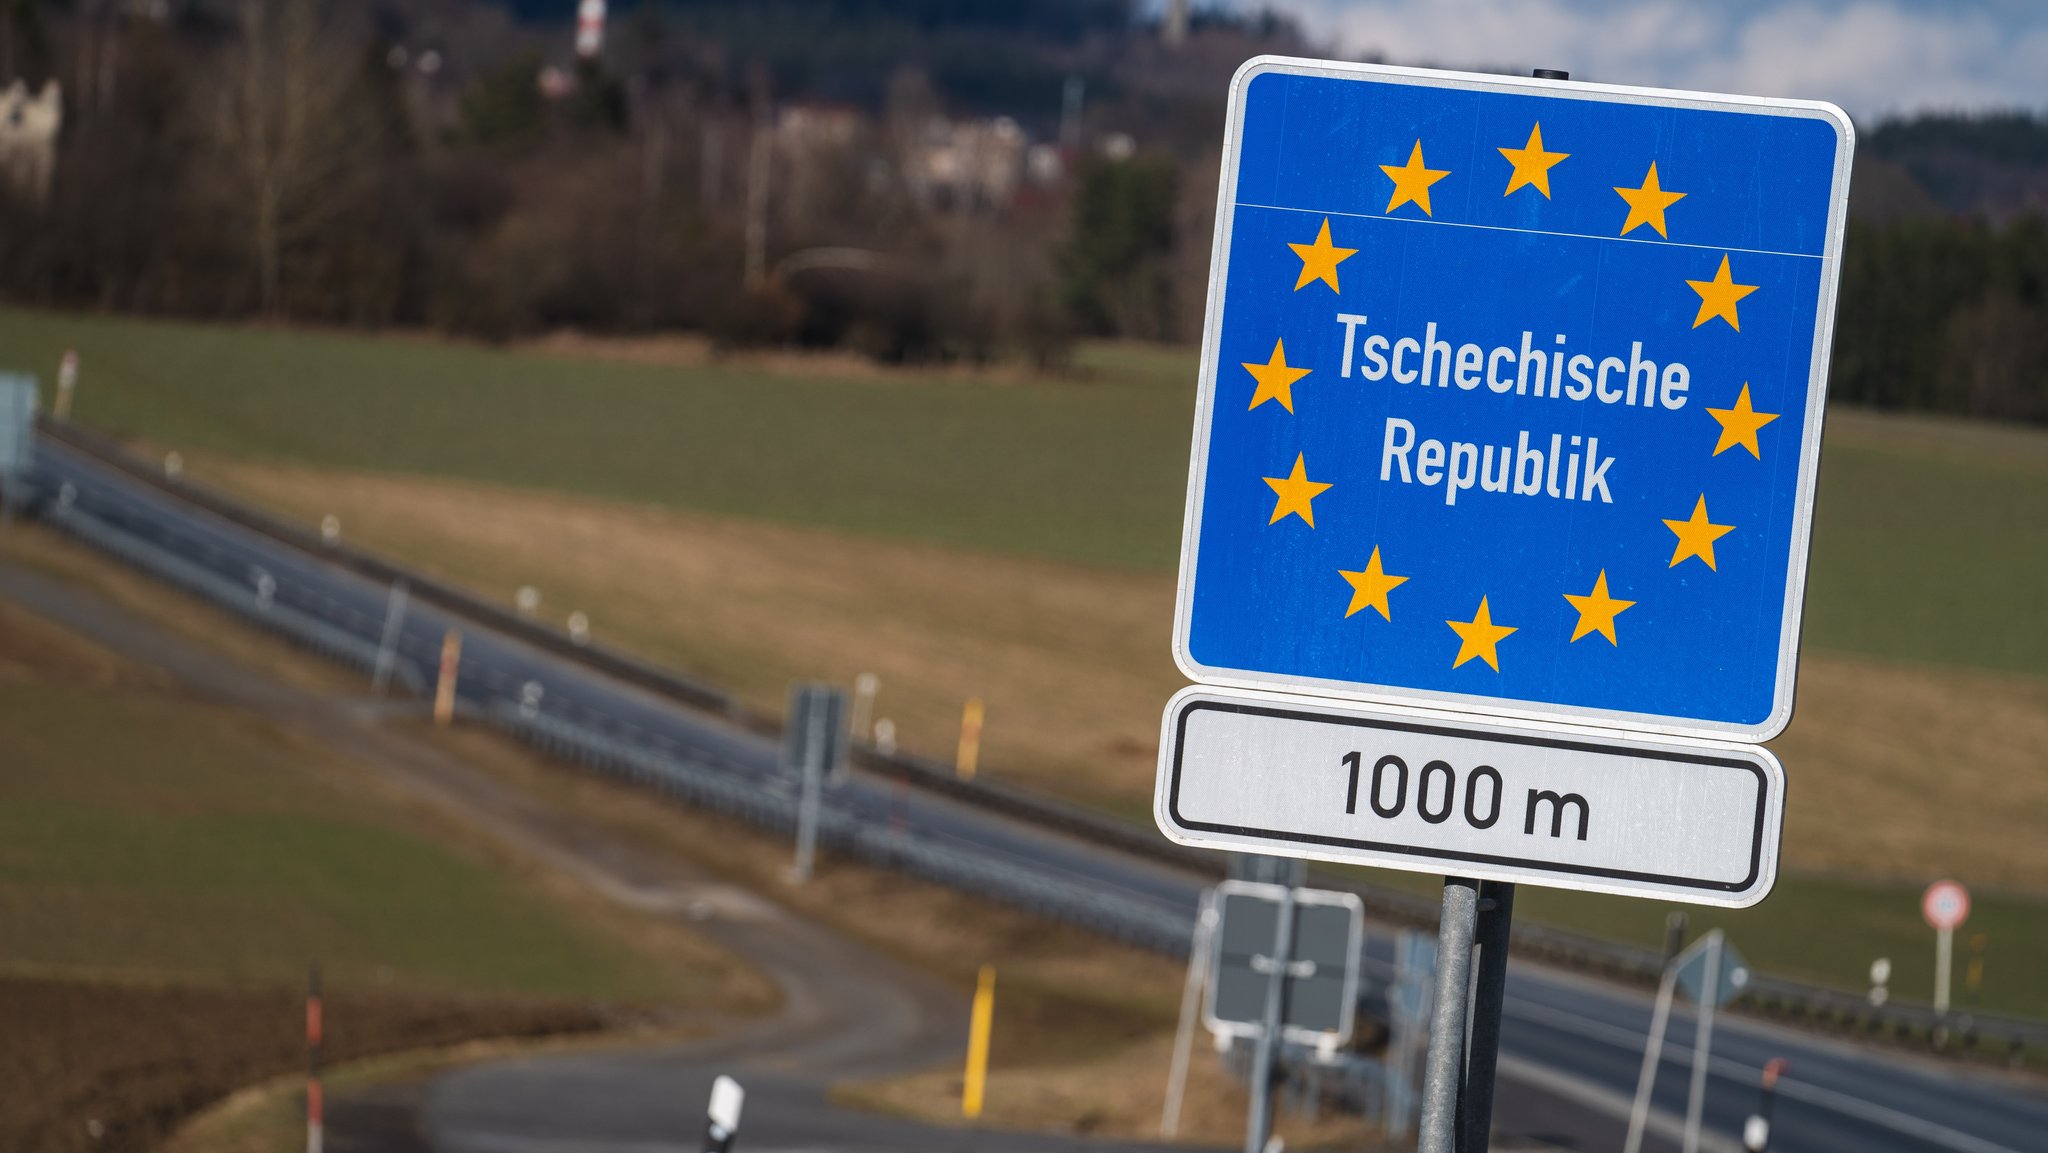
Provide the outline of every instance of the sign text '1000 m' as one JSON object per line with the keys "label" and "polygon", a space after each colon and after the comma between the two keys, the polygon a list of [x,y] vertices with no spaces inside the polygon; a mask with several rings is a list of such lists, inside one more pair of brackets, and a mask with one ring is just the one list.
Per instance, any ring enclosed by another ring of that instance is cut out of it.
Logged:
{"label": "sign text '1000 m'", "polygon": [[[1550,837],[1564,836],[1568,811],[1576,814],[1576,839],[1586,841],[1591,825],[1591,810],[1585,797],[1580,794],[1533,787],[1527,789],[1523,835],[1537,834],[1539,813],[1548,811]],[[1414,813],[1428,824],[1441,824],[1451,819],[1458,803],[1459,771],[1446,761],[1434,759],[1422,765],[1414,794]],[[1391,752],[1372,762],[1365,797],[1372,813],[1383,819],[1400,818],[1408,807],[1410,770],[1407,762]],[[1475,830],[1490,830],[1499,822],[1506,785],[1499,770],[1481,763],[1465,777],[1462,810],[1465,823]],[[1345,754],[1341,763],[1349,769],[1344,811],[1350,816],[1358,812],[1361,779],[1365,776],[1365,754],[1355,750]]]}
{"label": "sign text '1000 m'", "polygon": [[1270,851],[1276,841],[1322,859],[1509,881],[1567,882],[1578,888],[1744,907],[1762,899],[1774,882],[1783,807],[1783,770],[1764,749],[1679,739],[1623,737],[1570,726],[1458,719],[1452,728],[1441,715],[1239,690],[1196,687],[1180,693],[1166,710],[1155,816],[1168,835],[1183,843],[1243,851]]}

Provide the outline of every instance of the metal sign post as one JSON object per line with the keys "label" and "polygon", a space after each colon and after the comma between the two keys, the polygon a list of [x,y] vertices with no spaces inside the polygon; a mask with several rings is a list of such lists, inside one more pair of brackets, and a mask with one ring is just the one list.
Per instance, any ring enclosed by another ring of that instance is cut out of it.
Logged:
{"label": "metal sign post", "polygon": [[34,377],[0,372],[0,517],[11,517],[26,475],[32,469],[34,461],[34,430],[38,399],[37,382]]}
{"label": "metal sign post", "polygon": [[817,826],[823,785],[844,755],[846,743],[844,695],[834,686],[815,683],[799,683],[792,686],[784,742],[785,766],[800,774],[801,783],[795,856],[790,875],[794,882],[806,882],[813,872]]}
{"label": "metal sign post", "polygon": [[409,597],[409,585],[401,578],[391,585],[387,599],[387,613],[381,635],[373,672],[372,683],[373,694],[380,697],[384,695],[391,675],[397,644],[401,634]]}
{"label": "metal sign post", "polygon": [[1924,919],[1936,932],[1936,959],[1933,1004],[1937,1014],[1947,1014],[1950,1002],[1953,934],[1967,919],[1970,909],[1970,899],[1966,888],[1954,880],[1942,880],[1930,885],[1923,895],[1922,909]]}
{"label": "metal sign post", "polygon": [[1684,1153],[1697,1153],[1711,1037],[1716,1010],[1746,989],[1750,976],[1746,963],[1719,928],[1708,932],[1666,966],[1659,989],[1632,1108],[1625,1153],[1639,1153],[1648,1121],[1651,1094],[1662,1055],[1671,1006],[1677,991],[1682,989],[1699,1004],[1684,1141]]}
{"label": "metal sign post", "polygon": [[[1363,939],[1363,908],[1355,894],[1233,879],[1216,887],[1216,924],[1203,1021],[1212,1032],[1254,1040],[1250,1110],[1246,1138],[1248,1153],[1260,1153],[1270,1135],[1272,1077],[1283,1042],[1325,1047],[1343,1044],[1351,1036]],[[1261,871],[1260,866],[1292,863],[1272,858],[1232,863]]]}
{"label": "metal sign post", "polygon": [[1211,888],[1203,892],[1195,930],[1191,942],[1189,959],[1160,1129],[1161,1138],[1171,1139],[1178,1135],[1185,1082],[1194,1028],[1202,996],[1208,982],[1211,945],[1218,918],[1216,890]]}
{"label": "metal sign post", "polygon": [[1250,957],[1252,970],[1267,974],[1265,1006],[1255,1048],[1247,1126],[1246,1153],[1263,1153],[1270,1133],[1271,1081],[1286,1008],[1290,972],[1290,958],[1295,912],[1294,889],[1281,887],[1270,953]]}
{"label": "metal sign post", "polygon": [[1567,82],[1549,69],[1529,79],[1262,56],[1238,70],[1229,98],[1173,634],[1176,665],[1199,686],[1176,695],[1163,720],[1154,816],[1166,836],[1183,844],[1435,873],[1446,876],[1420,1137],[1424,1151],[1484,1150],[1514,885],[1526,883],[1739,908],[1764,900],[1775,880],[1784,807],[1783,769],[1759,746],[1789,722],[1853,144],[1849,118],[1832,104]]}

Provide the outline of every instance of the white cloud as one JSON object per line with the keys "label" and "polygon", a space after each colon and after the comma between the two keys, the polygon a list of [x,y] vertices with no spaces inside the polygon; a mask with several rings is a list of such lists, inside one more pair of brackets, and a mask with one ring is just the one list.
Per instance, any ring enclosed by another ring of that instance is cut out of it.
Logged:
{"label": "white cloud", "polygon": [[1944,4],[1927,0],[1423,0],[1265,0],[1275,9],[1296,15],[1313,37],[1348,55],[1380,54],[1391,62],[1496,70],[1558,67],[1583,80],[1831,100],[1860,117],[1927,109],[2048,108],[2048,5],[2012,0]]}

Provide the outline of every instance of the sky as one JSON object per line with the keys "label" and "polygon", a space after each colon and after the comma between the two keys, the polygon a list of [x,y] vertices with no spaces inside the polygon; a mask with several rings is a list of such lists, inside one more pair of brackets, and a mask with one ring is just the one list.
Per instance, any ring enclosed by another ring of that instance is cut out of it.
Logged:
{"label": "sky", "polygon": [[1392,63],[1492,71],[1561,67],[1578,80],[1833,101],[1861,119],[1922,111],[2048,110],[2048,4],[2035,0],[1589,0],[1238,0],[1239,9],[1265,7],[1295,16],[1314,39],[1350,57],[1376,55]]}

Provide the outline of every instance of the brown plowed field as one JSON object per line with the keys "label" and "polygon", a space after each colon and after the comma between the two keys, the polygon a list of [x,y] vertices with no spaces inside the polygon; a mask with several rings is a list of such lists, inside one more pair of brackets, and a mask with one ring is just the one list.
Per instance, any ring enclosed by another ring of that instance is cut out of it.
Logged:
{"label": "brown plowed field", "polygon": [[[303,1068],[306,1061],[304,995],[292,990],[247,991],[183,986],[142,986],[14,977],[0,979],[0,1147],[15,1153],[119,1153],[155,1149],[181,1121],[241,1087]],[[527,1038],[594,1031],[611,1023],[604,1012],[588,1005],[487,1000],[432,1000],[341,991],[326,998],[326,1059],[335,1062],[484,1038]]]}

